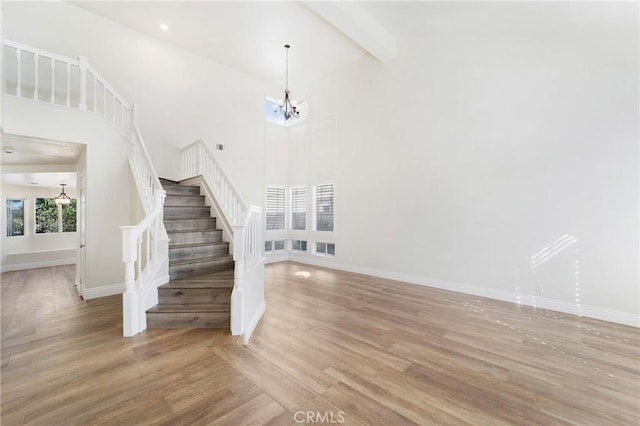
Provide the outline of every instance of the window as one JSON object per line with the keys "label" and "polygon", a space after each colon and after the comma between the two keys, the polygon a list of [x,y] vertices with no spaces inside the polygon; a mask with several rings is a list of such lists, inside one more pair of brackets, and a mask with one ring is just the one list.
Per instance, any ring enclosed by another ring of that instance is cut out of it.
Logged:
{"label": "window", "polygon": [[297,251],[307,251],[307,241],[301,240],[292,240],[292,250]]}
{"label": "window", "polygon": [[285,189],[276,187],[267,187],[266,192],[266,230],[285,230]]}
{"label": "window", "polygon": [[71,199],[70,204],[62,206],[62,232],[76,232],[77,204],[77,199]]}
{"label": "window", "polygon": [[35,214],[36,234],[47,233],[55,233],[59,232],[59,209],[53,198],[35,198]]}
{"label": "window", "polygon": [[307,101],[299,99],[294,101],[293,102],[300,113],[300,117],[285,120],[280,107],[281,100],[275,100],[267,97],[265,100],[264,109],[264,116],[266,122],[286,127],[297,124],[306,120],[307,114]]}
{"label": "window", "polygon": [[307,194],[307,187],[294,187],[291,191],[291,230],[306,230]]}
{"label": "window", "polygon": [[284,250],[285,244],[285,240],[272,240],[268,241],[265,241],[265,252],[269,252],[278,251]]}
{"label": "window", "polygon": [[11,199],[7,199],[6,202],[7,234],[7,237],[18,236],[24,236],[24,200]]}
{"label": "window", "polygon": [[335,244],[333,243],[329,243],[317,242],[316,245],[316,253],[320,254],[335,255]]}
{"label": "window", "polygon": [[334,184],[325,184],[315,186],[315,231],[334,231]]}
{"label": "window", "polygon": [[73,198],[68,205],[60,206],[55,203],[55,199],[51,198],[35,198],[35,212],[36,234],[66,232],[76,232],[76,212],[77,200]]}

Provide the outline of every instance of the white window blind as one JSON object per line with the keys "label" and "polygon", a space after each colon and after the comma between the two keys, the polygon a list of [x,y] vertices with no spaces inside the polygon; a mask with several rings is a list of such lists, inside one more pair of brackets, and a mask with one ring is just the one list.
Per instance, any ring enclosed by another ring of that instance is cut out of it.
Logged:
{"label": "white window blind", "polygon": [[315,207],[316,231],[334,231],[334,184],[324,184],[322,185],[317,185],[315,192]]}
{"label": "white window blind", "polygon": [[291,230],[306,230],[307,197],[307,187],[294,187],[291,191]]}
{"label": "white window blind", "polygon": [[266,187],[266,230],[285,230],[285,189],[276,187]]}

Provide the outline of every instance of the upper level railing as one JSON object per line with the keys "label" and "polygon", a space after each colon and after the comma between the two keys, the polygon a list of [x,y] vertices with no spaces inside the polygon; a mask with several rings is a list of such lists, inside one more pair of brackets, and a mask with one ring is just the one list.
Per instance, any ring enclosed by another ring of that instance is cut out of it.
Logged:
{"label": "upper level railing", "polygon": [[5,93],[23,98],[99,113],[120,132],[123,137],[129,140],[133,119],[133,110],[129,103],[90,65],[86,57],[71,58],[13,41],[4,39],[5,85]]}

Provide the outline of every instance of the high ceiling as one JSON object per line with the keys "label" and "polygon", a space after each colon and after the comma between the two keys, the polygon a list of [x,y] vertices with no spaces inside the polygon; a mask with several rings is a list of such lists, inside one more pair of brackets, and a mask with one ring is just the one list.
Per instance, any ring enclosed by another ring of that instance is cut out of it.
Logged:
{"label": "high ceiling", "polygon": [[[290,44],[290,81],[299,85],[332,71],[361,57],[365,51],[301,2],[225,2],[215,1],[203,2],[145,1],[117,2],[105,1],[99,2],[71,2],[78,7],[179,47],[209,58],[238,70],[274,83],[284,83],[285,55],[284,43]],[[164,32],[160,28],[161,23],[168,25],[168,31]]]}
{"label": "high ceiling", "polygon": [[[602,31],[637,28],[638,14],[629,13],[629,4],[598,2],[552,2],[522,1],[498,2],[466,1],[301,1],[73,1],[74,5],[93,13],[254,76],[279,84],[284,80],[285,43],[291,44],[290,59],[290,81],[298,87],[369,54],[376,56],[376,47],[383,45],[393,46],[405,37],[428,37],[443,33],[474,34],[489,32],[513,36],[517,34],[544,34],[550,29]],[[160,24],[168,25],[168,32],[161,31]]]}

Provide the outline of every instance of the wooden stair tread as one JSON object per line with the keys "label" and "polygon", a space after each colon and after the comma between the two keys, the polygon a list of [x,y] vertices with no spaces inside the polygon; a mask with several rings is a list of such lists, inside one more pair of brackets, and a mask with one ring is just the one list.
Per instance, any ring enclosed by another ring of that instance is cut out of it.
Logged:
{"label": "wooden stair tread", "polygon": [[210,312],[229,312],[231,309],[209,304],[161,304],[152,307],[145,312],[150,313],[187,313]]}
{"label": "wooden stair tread", "polygon": [[220,229],[203,228],[201,229],[197,229],[177,230],[167,231],[167,234],[178,234],[194,232],[215,232],[217,231],[222,232],[222,230]]}
{"label": "wooden stair tread", "polygon": [[182,244],[170,245],[169,249],[177,249],[192,248],[208,246],[213,246],[217,245],[220,246],[225,245],[229,245],[229,243],[224,241],[219,241],[215,242],[193,243],[186,244]]}
{"label": "wooden stair tread", "polygon": [[232,260],[232,255],[224,255],[222,256],[213,256],[196,258],[179,260],[171,261],[170,259],[169,266],[174,266],[203,263],[214,261],[221,261]]}
{"label": "wooden stair tread", "polygon": [[162,285],[157,288],[161,289],[167,289],[171,290],[176,289],[176,290],[183,289],[227,289],[231,290],[234,285],[233,279],[228,280],[210,281],[186,281],[178,282],[172,281],[168,283]]}
{"label": "wooden stair tread", "polygon": [[235,273],[233,269],[229,269],[227,270],[209,272],[198,274],[183,278],[175,279],[171,280],[168,284],[174,283],[193,282],[206,282],[228,280],[233,280],[235,276]]}

